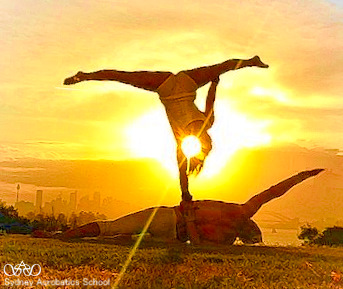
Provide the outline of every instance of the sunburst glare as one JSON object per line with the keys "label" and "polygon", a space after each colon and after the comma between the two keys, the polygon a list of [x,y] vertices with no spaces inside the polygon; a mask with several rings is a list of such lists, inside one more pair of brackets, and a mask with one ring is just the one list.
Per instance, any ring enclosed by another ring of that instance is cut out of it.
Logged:
{"label": "sunburst glare", "polygon": [[182,151],[187,158],[189,159],[199,154],[201,150],[201,144],[199,140],[196,136],[192,135],[188,135],[190,136],[186,136],[183,140],[181,146]]}
{"label": "sunburst glare", "polygon": [[[270,122],[261,120],[253,120],[244,115],[233,110],[230,105],[229,101],[218,99],[215,111],[216,120],[214,126],[209,132],[213,141],[213,149],[207,159],[201,175],[207,178],[219,173],[222,168],[226,165],[235,152],[244,147],[254,147],[269,144],[273,138],[267,131]],[[133,157],[144,158],[153,158],[157,160],[175,176],[178,175],[176,156],[176,145],[164,111],[162,110],[153,110],[137,118],[125,128],[127,143]],[[194,146],[201,146],[199,144]]]}

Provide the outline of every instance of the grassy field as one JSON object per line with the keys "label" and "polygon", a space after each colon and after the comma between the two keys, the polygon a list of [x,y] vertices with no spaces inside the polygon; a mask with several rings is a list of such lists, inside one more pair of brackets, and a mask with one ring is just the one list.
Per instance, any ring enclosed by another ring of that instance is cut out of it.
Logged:
{"label": "grassy field", "polygon": [[[192,246],[185,244],[171,244],[143,242],[132,259],[125,273],[120,280],[118,288],[268,288],[343,288],[343,248],[311,247],[273,247],[251,246]],[[42,273],[36,277],[20,277],[20,282],[33,281],[36,286],[39,278],[43,288],[59,288],[42,282],[48,280],[79,280],[79,286],[70,285],[62,288],[75,288],[87,284],[89,288],[94,288],[101,280],[105,286],[109,282],[113,287],[126,260],[132,247],[132,242],[121,242],[110,240],[87,240],[68,242],[51,239],[35,239],[28,236],[15,236],[0,236],[0,263],[1,267],[0,284],[8,288],[20,284],[15,288],[38,288],[28,284],[16,283],[19,277],[6,277],[3,269],[6,264],[18,264],[22,261],[28,265],[39,264],[42,268]],[[89,281],[96,280],[92,283],[83,283],[83,278]]]}

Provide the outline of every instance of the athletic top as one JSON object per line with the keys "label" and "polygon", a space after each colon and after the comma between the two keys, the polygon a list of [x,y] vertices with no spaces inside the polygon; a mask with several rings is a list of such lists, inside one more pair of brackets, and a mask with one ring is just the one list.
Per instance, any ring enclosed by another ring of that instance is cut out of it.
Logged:
{"label": "athletic top", "polygon": [[194,80],[184,72],[179,72],[177,75],[171,74],[156,90],[159,95],[160,99],[164,106],[167,114],[167,116],[174,134],[177,139],[183,139],[187,134],[186,129],[189,124],[195,121],[205,121],[206,117],[203,112],[200,111],[194,103],[196,96],[196,91],[198,87]]}

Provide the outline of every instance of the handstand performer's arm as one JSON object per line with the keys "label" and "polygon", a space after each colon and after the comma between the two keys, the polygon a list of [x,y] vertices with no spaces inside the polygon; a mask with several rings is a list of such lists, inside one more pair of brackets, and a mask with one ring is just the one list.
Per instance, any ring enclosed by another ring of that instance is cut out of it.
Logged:
{"label": "handstand performer's arm", "polygon": [[219,82],[219,77],[215,78],[217,79],[212,80],[208,93],[206,100],[205,113],[204,113],[206,117],[212,114],[216,95],[216,92],[217,86]]}
{"label": "handstand performer's arm", "polygon": [[189,191],[189,185],[187,173],[187,160],[183,153],[182,154],[181,146],[179,143],[177,146],[177,159],[179,171],[179,177],[180,185],[182,193],[182,200],[187,201],[193,200],[192,199],[192,197]]}

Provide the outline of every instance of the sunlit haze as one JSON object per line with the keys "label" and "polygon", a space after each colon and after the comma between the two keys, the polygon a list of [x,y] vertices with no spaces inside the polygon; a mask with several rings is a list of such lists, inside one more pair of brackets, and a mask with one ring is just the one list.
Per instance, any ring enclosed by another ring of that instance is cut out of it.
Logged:
{"label": "sunlit haze", "polygon": [[[161,70],[174,72],[198,66],[217,63],[233,57],[249,58],[257,54],[271,67],[266,70],[254,68],[230,72],[221,77],[215,114],[221,114],[219,102],[224,100],[227,117],[245,122],[226,122],[218,117],[217,129],[242,133],[247,145],[264,143],[270,140],[340,148],[343,141],[343,132],[335,125],[342,122],[341,108],[342,68],[338,64],[342,59],[342,6],[330,1],[289,2],[285,1],[250,1],[242,3],[235,1],[189,1],[129,2],[100,1],[84,4],[77,1],[60,1],[56,2],[7,0],[2,3],[0,28],[2,53],[0,89],[1,119],[1,157],[23,157],[85,159],[123,159],[137,156],[127,145],[127,127],[134,123],[139,127],[153,113],[159,130],[162,125],[167,126],[163,109],[156,94],[113,82],[88,82],[69,87],[62,86],[63,79],[81,70],[88,71],[110,68],[125,70]],[[153,133],[149,127],[144,127],[146,134],[145,141],[155,148],[139,153],[149,155],[156,147],[158,143],[163,145],[171,142],[170,131],[157,131],[162,138],[148,140]],[[242,125],[250,128],[249,134],[239,129]],[[243,143],[231,134],[230,141]],[[262,128],[268,129],[260,136]],[[230,149],[238,144],[230,144]],[[168,144],[167,151],[172,147]]]}
{"label": "sunlit haze", "polygon": [[[197,180],[190,182],[195,191],[228,179],[223,174],[223,168],[238,169],[242,164],[238,156],[241,151],[268,148],[272,149],[282,144],[293,145],[308,149],[325,148],[336,149],[339,154],[343,148],[342,111],[343,11],[339,1],[316,0],[312,1],[269,1],[265,0],[239,1],[228,0],[198,1],[151,1],[111,1],[76,1],[6,0],[1,3],[0,43],[2,58],[0,65],[0,161],[24,158],[63,160],[96,160],[129,161],[148,158],[162,166],[170,174],[176,199],[178,192],[176,153],[175,141],[163,107],[156,93],[109,81],[88,81],[68,86],[63,86],[63,80],[80,71],[88,72],[103,69],[169,71],[175,73],[181,70],[222,62],[230,58],[250,58],[257,54],[270,68],[246,68],[222,74],[218,85],[214,110],[215,122],[209,133],[213,140],[213,147]],[[196,105],[204,112],[208,84],[197,91]],[[243,174],[256,168],[250,164],[241,169],[237,182],[244,180]],[[204,194],[196,197],[221,197],[220,193],[209,195]]]}
{"label": "sunlit haze", "polygon": [[[210,176],[217,173],[228,162],[230,157],[239,149],[247,147],[266,145],[270,143],[272,139],[271,135],[267,131],[269,121],[261,121],[250,119],[246,116],[235,111],[231,108],[228,101],[218,99],[216,107],[216,120],[215,124],[209,133],[213,137],[214,147],[206,162],[202,175],[206,176]],[[161,162],[162,165],[169,169],[174,175],[178,174],[175,154],[176,150],[176,145],[169,125],[162,110],[158,109],[146,113],[140,117],[134,118],[132,122],[125,128],[127,139],[127,146],[130,151],[132,157],[153,158]]]}

